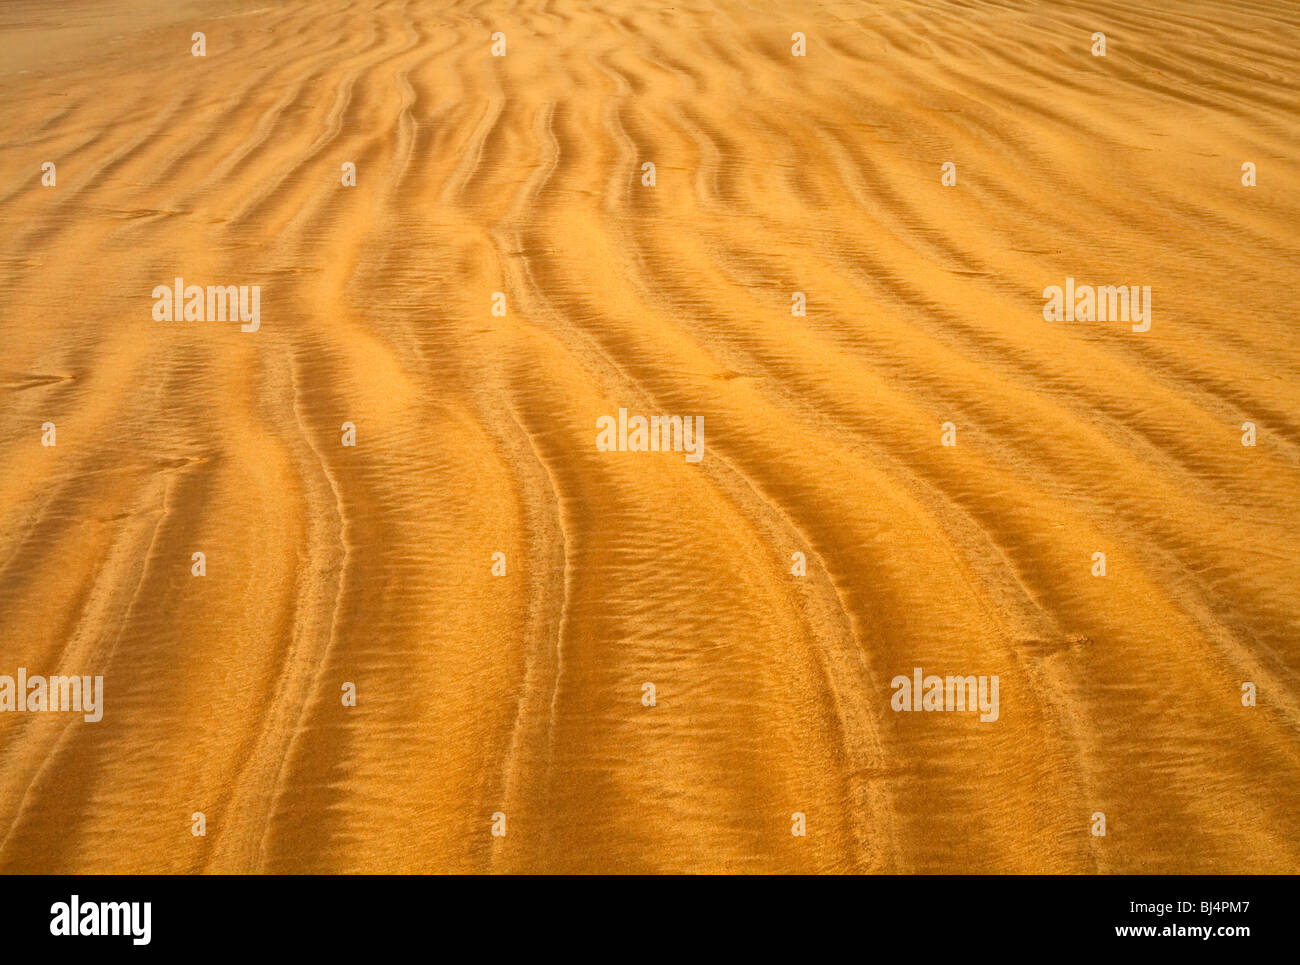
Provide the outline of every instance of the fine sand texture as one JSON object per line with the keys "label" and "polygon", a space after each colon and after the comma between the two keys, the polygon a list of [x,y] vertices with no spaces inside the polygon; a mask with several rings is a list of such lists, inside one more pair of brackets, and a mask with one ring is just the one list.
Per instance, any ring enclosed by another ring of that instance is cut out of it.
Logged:
{"label": "fine sand texture", "polygon": [[[0,674],[103,676],[102,714],[0,707],[0,872],[1300,872],[1300,333],[1300,7],[1289,0],[786,2],[779,0],[300,0],[6,0],[0,12]],[[1071,284],[1149,287],[1149,322],[1044,319],[1046,288]],[[620,412],[702,419],[702,459],[681,451],[606,451],[597,428]],[[187,286],[258,286],[259,325],[156,316],[177,277]],[[998,712],[895,710],[917,667],[923,675],[998,678]]]}

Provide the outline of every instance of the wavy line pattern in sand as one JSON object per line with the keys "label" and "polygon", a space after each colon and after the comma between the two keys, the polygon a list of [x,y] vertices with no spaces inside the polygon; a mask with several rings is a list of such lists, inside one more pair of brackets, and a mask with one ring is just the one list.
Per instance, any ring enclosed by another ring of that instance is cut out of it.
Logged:
{"label": "wavy line pattern in sand", "polygon": [[[109,707],[98,725],[67,715],[0,714],[0,869],[7,871],[1292,871],[1300,868],[1300,684],[1296,666],[1300,344],[1286,309],[1300,262],[1296,111],[1300,17],[1288,3],[825,4],[431,3],[412,1],[20,3],[0,11],[3,257],[0,261],[0,673],[103,673]],[[1153,331],[1042,322],[1040,290],[1067,277],[1153,287]],[[262,331],[151,321],[149,291],[174,278],[262,286]],[[1001,720],[889,711],[890,679],[912,669],[1001,676]],[[596,452],[595,418],[619,409],[704,416],[706,460]],[[1088,56],[1091,31],[1108,33],[1108,58]],[[39,187],[41,161],[58,162],[58,187]],[[189,57],[191,31],[207,32],[208,57]],[[1243,680],[1259,685],[1259,707],[1239,706]],[[1261,167],[1257,188],[1238,183],[1245,159]],[[508,317],[489,316],[491,292],[507,293]],[[1258,447],[1239,445],[1245,420],[1261,426]],[[358,425],[358,448],[338,445],[343,421]],[[1092,811],[1108,814],[1108,837],[1088,834]],[[808,317],[789,316],[794,290],[808,293]],[[340,706],[342,681],[357,682],[358,707]],[[789,56],[793,31],[809,36],[807,58]],[[1095,550],[1108,553],[1108,578],[1089,575]],[[945,421],[960,427],[956,449],[938,445]],[[958,164],[958,187],[939,185],[944,160]],[[343,161],[357,163],[357,187],[338,185]],[[808,837],[789,834],[793,811],[808,814]],[[208,576],[189,576],[196,549],[208,554]],[[641,707],[642,682],[658,685],[658,707]],[[43,422],[58,424],[58,446],[39,445]],[[808,576],[789,575],[792,552],[807,554]],[[207,837],[190,835],[191,812],[207,814]],[[507,57],[489,56],[496,30],[508,34]],[[506,838],[488,832],[495,811],[508,814]],[[507,577],[490,576],[492,553],[506,553]]]}

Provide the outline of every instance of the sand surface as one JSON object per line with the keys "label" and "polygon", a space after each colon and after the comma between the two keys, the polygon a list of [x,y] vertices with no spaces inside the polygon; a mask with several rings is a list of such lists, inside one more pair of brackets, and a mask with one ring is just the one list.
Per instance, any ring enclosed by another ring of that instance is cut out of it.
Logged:
{"label": "sand surface", "polygon": [[[0,673],[104,675],[105,714],[0,712],[0,870],[64,872],[999,871],[1085,872],[1300,871],[1300,560],[1300,340],[1293,305],[1300,272],[1300,8],[1289,2],[604,2],[17,0],[0,11]],[[1152,288],[1150,332],[1112,321],[1045,322],[1042,290],[1066,280]],[[998,675],[1000,714],[894,712],[891,680],[918,667],[939,675]],[[595,421],[619,411],[703,417],[705,455],[599,451]],[[152,290],[182,276],[188,285],[260,285],[260,326],[154,319]]]}

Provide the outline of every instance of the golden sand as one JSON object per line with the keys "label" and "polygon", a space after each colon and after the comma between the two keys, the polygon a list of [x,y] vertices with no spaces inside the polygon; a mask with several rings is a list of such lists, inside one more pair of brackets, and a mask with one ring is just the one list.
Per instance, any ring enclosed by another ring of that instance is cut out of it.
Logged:
{"label": "golden sand", "polygon": [[[1285,0],[1246,2],[606,2],[17,0],[0,7],[0,673],[104,675],[104,715],[0,712],[0,870],[61,872],[520,871],[1133,872],[1300,871],[1300,511],[1300,340],[1292,307],[1300,270],[1300,8]],[[261,327],[153,320],[151,290],[180,276],[197,285],[260,285]],[[915,669],[1000,677],[1000,714],[894,712],[890,681]],[[705,457],[597,450],[596,419],[619,411],[703,417]],[[1151,286],[1152,325],[1043,321],[1044,287],[1079,283]]]}

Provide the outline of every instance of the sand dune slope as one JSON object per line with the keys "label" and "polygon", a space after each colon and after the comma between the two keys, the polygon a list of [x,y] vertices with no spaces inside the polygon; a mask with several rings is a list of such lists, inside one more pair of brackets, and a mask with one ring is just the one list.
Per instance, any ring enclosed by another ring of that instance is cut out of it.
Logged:
{"label": "sand dune slope", "polygon": [[[0,870],[100,872],[485,871],[1093,872],[1300,871],[1300,511],[1300,343],[1291,306],[1300,271],[1300,9],[1287,2],[850,3],[339,0],[18,2],[0,8],[0,230],[0,675],[103,675],[103,720],[68,712],[0,712]],[[1150,331],[1119,321],[1045,321],[1043,290],[1067,283],[1150,287]],[[923,674],[998,677],[999,715],[894,711],[892,680]],[[596,421],[619,413],[702,417],[704,453],[601,451]],[[154,319],[154,288],[259,285],[261,324]]]}

